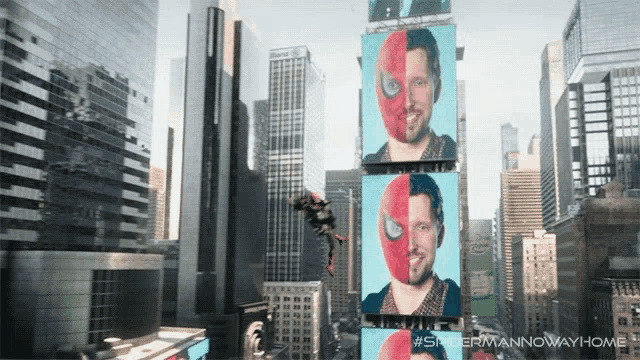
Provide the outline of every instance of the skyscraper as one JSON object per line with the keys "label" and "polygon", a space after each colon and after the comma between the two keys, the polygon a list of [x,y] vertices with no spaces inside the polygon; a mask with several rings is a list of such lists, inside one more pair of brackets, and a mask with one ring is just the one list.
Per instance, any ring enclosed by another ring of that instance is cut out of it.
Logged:
{"label": "skyscraper", "polygon": [[[235,21],[233,4],[211,0],[194,0],[190,6],[186,76],[184,136],[183,171],[178,271],[177,326],[193,324],[207,327],[211,338],[211,353],[214,358],[242,357],[245,350],[251,349],[262,336],[262,330],[265,326],[267,306],[262,300],[263,258],[265,239],[265,204],[266,194],[263,177],[248,169],[248,146],[251,118],[255,102],[266,97],[268,63],[266,51],[246,24],[241,21]],[[255,318],[257,313],[264,317]]]}
{"label": "skyscraper", "polygon": [[640,188],[640,151],[638,113],[637,105],[640,98],[637,86],[640,82],[640,39],[638,27],[639,20],[631,15],[640,11],[640,4],[636,1],[601,2],[594,0],[582,0],[577,2],[563,33],[563,50],[564,76],[568,85],[558,105],[556,117],[558,123],[569,123],[568,144],[561,150],[570,155],[570,167],[565,172],[571,171],[574,197],[577,201],[596,194],[598,189],[615,177],[623,183],[627,191]]}
{"label": "skyscraper", "polygon": [[320,279],[324,264],[320,249],[321,240],[305,222],[301,214],[294,210],[286,201],[289,197],[310,192],[324,193],[325,183],[323,152],[324,122],[324,75],[311,61],[311,54],[305,46],[270,50],[269,106],[270,116],[267,185],[268,189],[267,202],[267,246],[265,272],[265,281],[311,281]]}
{"label": "skyscraper", "polygon": [[160,328],[162,256],[145,254],[149,216],[148,188],[157,12],[157,0],[114,1],[110,2],[89,0],[80,2],[62,1],[4,1],[0,3],[0,41],[2,45],[2,78],[0,106],[1,145],[0,242],[2,325],[3,342],[0,357],[54,357],[56,349],[66,343],[81,351],[93,351],[103,339],[114,336],[125,339],[149,335]]}
{"label": "skyscraper", "polygon": [[226,281],[227,259],[230,168],[232,86],[233,66],[233,6],[225,1],[207,0],[193,0],[191,4],[189,16],[184,121],[184,137],[189,139],[183,146],[182,197],[180,220],[180,254],[178,286],[177,315],[178,324],[200,323],[199,314],[208,313],[223,313],[230,306],[227,300],[229,285]]}
{"label": "skyscraper", "polygon": [[518,168],[506,170],[501,173],[500,226],[501,224],[500,240],[502,255],[500,287],[498,294],[498,306],[502,319],[503,326],[509,328],[512,321],[513,285],[512,258],[512,242],[514,236],[532,236],[534,230],[542,229],[542,218],[540,201],[539,138],[534,135],[531,140],[530,154],[519,156],[517,160]]}
{"label": "skyscraper", "polygon": [[518,129],[509,123],[501,124],[501,144],[502,166],[502,170],[511,169],[517,166],[517,158],[519,150],[518,141]]}
{"label": "skyscraper", "polygon": [[[566,196],[561,190],[559,168],[559,155],[565,156],[569,154],[558,153],[557,127],[555,113],[555,107],[565,87],[562,68],[562,42],[558,40],[547,44],[542,53],[541,60],[540,99],[541,121],[541,144],[540,148],[541,174],[541,196],[543,216],[543,225],[548,226],[562,213],[566,212],[566,208],[570,203],[570,196]],[[570,194],[572,189],[565,189]]]}

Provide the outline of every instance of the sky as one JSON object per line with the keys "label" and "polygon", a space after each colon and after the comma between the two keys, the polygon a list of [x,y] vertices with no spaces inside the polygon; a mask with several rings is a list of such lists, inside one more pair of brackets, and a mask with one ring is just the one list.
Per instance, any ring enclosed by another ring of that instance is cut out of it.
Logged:
{"label": "sky", "polygon": [[[492,219],[499,200],[500,146],[500,125],[509,121],[519,129],[519,148],[525,152],[532,134],[540,134],[539,84],[542,52],[546,43],[560,38],[576,0],[451,0],[452,16],[456,25],[457,47],[465,46],[464,61],[457,61],[457,79],[465,81],[466,98],[469,214],[471,219]],[[361,37],[370,26],[367,20],[367,0],[237,0],[236,17],[254,25],[266,50],[302,45],[306,45],[311,53],[312,62],[325,74],[325,140],[327,147],[325,154],[325,170],[349,169],[354,167],[355,140],[358,130],[358,90],[361,86],[360,68],[356,58],[361,55]],[[189,0],[159,0],[156,58],[156,72],[154,102],[154,134],[151,163],[164,168],[162,160],[166,155],[166,134],[169,86],[169,59],[183,57],[186,53],[186,35]]]}

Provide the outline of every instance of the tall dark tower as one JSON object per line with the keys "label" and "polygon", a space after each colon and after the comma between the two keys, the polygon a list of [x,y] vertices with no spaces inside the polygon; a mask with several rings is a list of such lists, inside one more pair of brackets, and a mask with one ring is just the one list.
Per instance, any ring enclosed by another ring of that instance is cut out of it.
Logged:
{"label": "tall dark tower", "polygon": [[177,314],[176,321],[178,326],[197,326],[206,327],[211,340],[210,354],[214,359],[245,358],[244,351],[259,343],[252,340],[255,332],[259,340],[267,320],[267,302],[262,302],[266,209],[266,189],[263,175],[248,168],[249,134],[255,102],[266,97],[268,73],[268,53],[261,46],[254,33],[241,21],[234,21],[234,8],[230,3],[207,0],[194,0],[190,6],[186,78],[182,196],[179,247]]}

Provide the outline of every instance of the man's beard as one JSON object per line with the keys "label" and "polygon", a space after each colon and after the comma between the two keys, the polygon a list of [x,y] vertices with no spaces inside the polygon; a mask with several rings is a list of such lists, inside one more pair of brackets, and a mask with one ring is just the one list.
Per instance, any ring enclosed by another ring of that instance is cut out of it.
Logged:
{"label": "man's beard", "polygon": [[425,282],[433,275],[433,271],[429,270],[422,274],[422,276],[416,279],[414,279],[410,272],[409,277],[408,284],[411,285],[421,285]]}
{"label": "man's beard", "polygon": [[[407,127],[405,131],[405,143],[417,143],[421,141],[428,132],[429,128],[428,125],[429,121],[425,117],[427,116],[419,111],[412,110],[414,111],[410,111],[405,115],[407,120]],[[418,119],[412,119],[411,116],[418,116]],[[410,124],[414,126],[414,128],[409,130]]]}

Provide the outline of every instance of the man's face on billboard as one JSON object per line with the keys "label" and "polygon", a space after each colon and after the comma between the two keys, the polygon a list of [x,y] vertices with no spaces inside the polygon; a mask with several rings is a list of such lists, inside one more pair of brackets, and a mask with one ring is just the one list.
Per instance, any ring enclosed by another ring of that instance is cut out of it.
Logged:
{"label": "man's face on billboard", "polygon": [[386,186],[381,198],[378,228],[381,245],[387,266],[392,277],[405,284],[416,285],[422,284],[431,276],[441,229],[433,214],[431,199],[428,194],[420,194],[413,196],[409,195],[410,177],[407,173],[396,177]]}
{"label": "man's face on billboard", "polygon": [[416,285],[421,284],[431,276],[437,248],[438,238],[438,225],[432,214],[431,200],[429,196],[425,194],[421,194],[409,197],[409,284]]}
{"label": "man's face on billboard", "polygon": [[419,48],[410,50],[406,49],[407,36],[405,31],[399,31],[389,35],[381,47],[376,68],[376,93],[381,114],[388,135],[401,142],[407,143],[420,142],[428,131],[436,92],[435,87],[437,79],[430,73],[427,52],[424,48]]}

